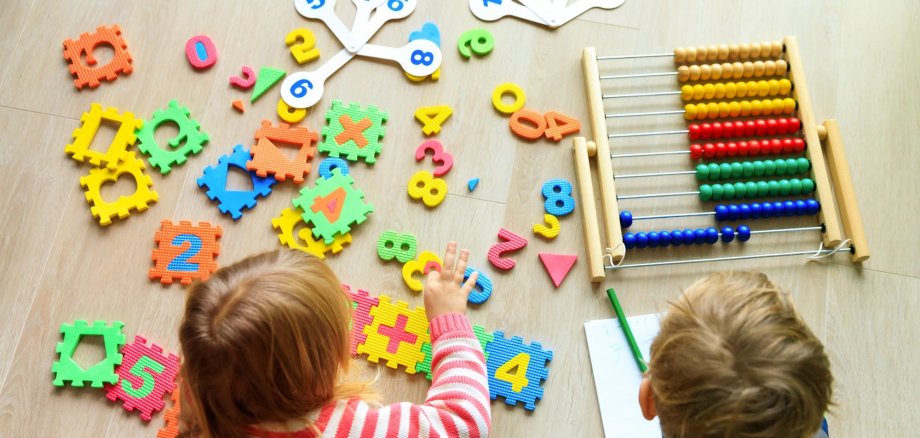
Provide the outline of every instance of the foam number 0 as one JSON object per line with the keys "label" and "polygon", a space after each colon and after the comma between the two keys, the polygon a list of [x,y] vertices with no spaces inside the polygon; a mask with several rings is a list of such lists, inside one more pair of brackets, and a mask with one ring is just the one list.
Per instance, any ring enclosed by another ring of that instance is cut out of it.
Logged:
{"label": "foam number 0", "polygon": [[458,49],[461,55],[465,58],[470,58],[473,53],[479,56],[484,56],[490,53],[494,47],[494,42],[492,34],[486,30],[482,29],[474,29],[461,34],[458,43]]}
{"label": "foam number 0", "polygon": [[199,268],[199,263],[189,263],[188,260],[198,254],[202,248],[202,240],[199,236],[192,234],[179,234],[170,242],[174,246],[181,246],[186,243],[190,244],[186,250],[171,261],[167,267],[167,271],[190,272],[197,272]]}
{"label": "foam number 0", "polygon": [[427,251],[420,253],[417,260],[410,260],[402,267],[402,275],[405,283],[409,289],[415,292],[421,292],[423,288],[422,282],[414,277],[419,274],[426,275],[433,270],[441,272],[442,260],[436,254]]}
{"label": "foam number 0", "polygon": [[547,213],[557,217],[571,214],[575,207],[575,202],[572,196],[573,186],[567,181],[563,179],[554,179],[546,182],[542,188],[542,194],[546,199],[544,206]]}
{"label": "foam number 0", "polygon": [[496,370],[495,377],[497,379],[509,383],[513,392],[520,392],[529,385],[529,381],[526,376],[531,357],[528,353],[520,352],[513,358],[502,365]]}
{"label": "foam number 0", "polygon": [[543,115],[527,108],[515,111],[510,118],[509,125],[510,129],[518,136],[529,140],[535,140],[541,138],[544,134],[546,130],[546,120]]}
{"label": "foam number 0", "polygon": [[142,356],[132,367],[128,372],[132,375],[140,378],[142,382],[140,388],[135,388],[131,382],[124,379],[121,380],[121,388],[129,395],[139,399],[144,398],[151,394],[155,388],[156,382],[155,377],[149,372],[152,371],[157,374],[162,374],[165,369],[164,365],[152,359],[148,356]]}
{"label": "foam number 0", "polygon": [[417,149],[415,155],[416,162],[422,160],[426,155],[428,151],[433,152],[432,161],[433,162],[440,165],[433,171],[433,176],[438,177],[442,176],[449,172],[453,165],[453,158],[451,154],[444,151],[442,143],[436,140],[428,140],[420,145]]}
{"label": "foam number 0", "polygon": [[217,61],[218,55],[216,47],[210,37],[206,35],[197,35],[188,40],[185,48],[188,61],[195,69],[206,69],[210,67]]}
{"label": "foam number 0", "polygon": [[581,127],[580,122],[576,119],[567,115],[554,111],[550,111],[544,114],[544,115],[547,126],[545,133],[546,138],[556,142],[561,141],[564,136],[579,132]]}
{"label": "foam number 0", "polygon": [[412,199],[421,200],[427,207],[435,207],[443,201],[447,194],[447,183],[443,179],[435,178],[430,172],[424,171],[419,171],[410,178],[407,188],[407,192]]}
{"label": "foam number 0", "polygon": [[291,54],[298,64],[303,64],[309,61],[316,59],[320,56],[320,51],[315,48],[315,36],[310,30],[303,28],[299,28],[292,31],[286,35],[285,40],[286,45],[290,47]]}

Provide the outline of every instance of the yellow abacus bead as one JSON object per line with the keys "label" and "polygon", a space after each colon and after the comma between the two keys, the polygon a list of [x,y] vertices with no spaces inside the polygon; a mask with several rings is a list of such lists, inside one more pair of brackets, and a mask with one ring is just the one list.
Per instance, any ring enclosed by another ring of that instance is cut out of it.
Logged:
{"label": "yellow abacus bead", "polygon": [[731,77],[734,79],[739,79],[743,77],[744,65],[740,62],[734,62],[732,65],[732,73]]}
{"label": "yellow abacus bead", "polygon": [[760,116],[763,112],[763,105],[761,101],[757,100],[754,100],[750,102],[751,108],[751,115],[756,116]]}
{"label": "yellow abacus bead", "polygon": [[739,59],[746,59],[750,56],[751,47],[748,43],[743,43],[739,45]]}
{"label": "yellow abacus bead", "polygon": [[749,59],[755,59],[759,57],[760,57],[762,48],[760,44],[758,43],[752,43],[751,46],[750,55],[749,53],[750,57]]}
{"label": "yellow abacus bead", "polygon": [[754,76],[757,77],[762,77],[764,74],[765,67],[763,61],[757,61],[753,63],[754,71]]}
{"label": "yellow abacus bead", "polygon": [[686,101],[694,99],[693,98],[693,86],[689,85],[683,85],[681,88],[681,96],[682,100]]}
{"label": "yellow abacus bead", "polygon": [[739,115],[742,117],[746,117],[750,115],[752,110],[752,107],[750,101],[741,101],[740,104],[740,111]]}
{"label": "yellow abacus bead", "polygon": [[715,96],[715,89],[714,85],[710,83],[711,84],[706,84],[702,87],[703,89],[703,95],[704,99],[713,99]]}
{"label": "yellow abacus bead", "polygon": [[710,61],[714,61],[718,60],[719,48],[715,45],[711,45],[707,47],[707,60]]}
{"label": "yellow abacus bead", "polygon": [[783,107],[783,114],[791,114],[795,112],[796,108],[796,103],[794,99],[790,98],[784,98],[786,99],[782,99]]}
{"label": "yellow abacus bead", "polygon": [[696,48],[692,47],[687,47],[686,50],[686,56],[685,61],[689,63],[691,63],[696,62],[697,58],[697,52]]}
{"label": "yellow abacus bead", "polygon": [[[769,115],[773,114],[774,107],[773,102],[773,101],[768,99],[766,100],[761,101],[762,107],[762,114],[766,116]],[[782,108],[782,106],[780,106],[776,108],[778,110]]]}
{"label": "yellow abacus bead", "polygon": [[778,81],[779,90],[779,94],[782,95],[787,95],[791,92],[792,88],[792,84],[790,80],[786,79],[782,79]]}
{"label": "yellow abacus bead", "polygon": [[726,94],[726,85],[723,83],[716,83],[718,84],[714,84],[714,97],[717,99],[721,99],[725,98]]}
{"label": "yellow abacus bead", "polygon": [[698,46],[696,50],[697,50],[697,58],[698,62],[704,62],[707,58],[707,54],[708,50],[706,46]]}
{"label": "yellow abacus bead", "polygon": [[718,80],[722,78],[723,72],[722,66],[719,64],[714,64],[711,66],[712,72],[711,78],[714,80]]}
{"label": "yellow abacus bead", "polygon": [[786,74],[788,70],[788,65],[786,61],[784,60],[777,60],[776,63],[776,70],[775,74],[779,76],[782,76]]}
{"label": "yellow abacus bead", "polygon": [[719,114],[719,108],[718,103],[714,102],[710,102],[706,104],[707,108],[707,115],[709,119],[717,118]]}
{"label": "yellow abacus bead", "polygon": [[740,98],[744,98],[747,94],[748,83],[744,82],[737,82],[736,85],[737,90],[736,95],[736,97]]}
{"label": "yellow abacus bead", "polygon": [[[689,80],[691,81],[695,81],[699,80],[701,72],[700,69],[701,68],[697,65],[693,65],[689,67]],[[690,55],[689,52],[692,48],[688,48],[688,60]]]}
{"label": "yellow abacus bead", "polygon": [[754,66],[753,68],[753,63],[749,62],[745,62],[744,65],[744,72],[743,77],[745,78],[749,78],[753,76]]}
{"label": "yellow abacus bead", "polygon": [[774,79],[767,81],[767,83],[769,88],[768,95],[774,96],[779,94],[780,92],[780,86],[779,81],[778,81]]}
{"label": "yellow abacus bead", "polygon": [[685,113],[684,115],[686,120],[693,120],[695,119],[697,114],[696,107],[694,104],[689,104],[685,105]]}
{"label": "yellow abacus bead", "polygon": [[710,80],[712,72],[711,67],[710,65],[706,64],[700,66],[701,73],[700,80]]}
{"label": "yellow abacus bead", "polygon": [[784,47],[782,42],[780,41],[775,41],[772,43],[771,52],[771,57],[778,57],[782,55],[784,51]]}
{"label": "yellow abacus bead", "polygon": [[770,86],[768,82],[764,80],[762,80],[757,82],[757,86],[758,94],[759,97],[765,97],[769,95],[770,95]]}
{"label": "yellow abacus bead", "polygon": [[682,47],[679,47],[674,50],[674,53],[675,63],[680,64],[684,63],[685,59],[686,59],[687,53],[686,49]]}
{"label": "yellow abacus bead", "polygon": [[697,103],[696,106],[697,118],[699,119],[703,119],[707,117],[708,111],[707,105],[703,103]]}
{"label": "yellow abacus bead", "polygon": [[731,59],[736,59],[738,56],[739,52],[739,48],[738,44],[731,44],[727,47],[729,48],[729,53],[728,58]]}
{"label": "yellow abacus bead", "polygon": [[741,109],[739,102],[735,101],[728,103],[729,107],[729,115],[732,117],[737,117],[740,115]]}
{"label": "yellow abacus bead", "polygon": [[725,84],[725,98],[730,99],[732,99],[736,97],[737,93],[737,84],[733,82],[730,82]]}
{"label": "yellow abacus bead", "polygon": [[696,100],[701,100],[704,96],[705,91],[703,86],[699,84],[693,86],[693,99]]}
{"label": "yellow abacus bead", "polygon": [[721,61],[727,60],[729,56],[729,48],[727,45],[723,44],[718,46],[718,54],[717,59]]}
{"label": "yellow abacus bead", "polygon": [[721,118],[725,118],[729,116],[730,112],[730,108],[728,103],[726,102],[720,102],[718,103],[719,117]]}
{"label": "yellow abacus bead", "polygon": [[767,76],[773,76],[775,72],[776,68],[776,64],[775,61],[770,60],[770,61],[765,62],[765,67],[764,74]]}
{"label": "yellow abacus bead", "polygon": [[681,82],[687,82],[690,78],[690,71],[689,67],[685,66],[680,66],[677,71],[678,71],[678,80]]}

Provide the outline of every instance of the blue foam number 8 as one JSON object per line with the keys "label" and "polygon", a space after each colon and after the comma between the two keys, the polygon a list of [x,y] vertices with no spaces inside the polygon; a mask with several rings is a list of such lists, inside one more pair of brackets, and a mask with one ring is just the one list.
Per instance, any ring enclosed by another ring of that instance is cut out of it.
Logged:
{"label": "blue foam number 8", "polygon": [[434,57],[431,52],[427,52],[420,50],[414,50],[411,54],[410,60],[412,64],[417,65],[422,65],[429,66],[434,62]]}
{"label": "blue foam number 8", "polygon": [[493,291],[493,286],[491,281],[482,271],[478,271],[472,268],[467,267],[465,272],[463,282],[467,281],[473,272],[480,272],[475,286],[468,299],[470,303],[481,304],[489,299]]}
{"label": "blue foam number 8", "polygon": [[187,242],[190,243],[190,247],[170,262],[167,268],[168,271],[189,272],[194,272],[199,270],[199,263],[189,263],[188,260],[192,257],[196,256],[202,249],[202,241],[199,236],[192,234],[180,234],[174,238],[171,244],[174,246],[180,246]]}
{"label": "blue foam number 8", "polygon": [[404,5],[404,1],[402,0],[389,0],[387,4],[388,8],[393,11],[399,11],[403,9]]}
{"label": "blue foam number 8", "polygon": [[290,91],[293,96],[297,98],[303,98],[313,86],[312,82],[306,79],[302,79],[295,82],[291,85]]}
{"label": "blue foam number 8", "polygon": [[554,179],[546,182],[542,188],[542,194],[546,199],[544,206],[547,213],[558,217],[571,214],[575,207],[575,202],[572,196],[573,186],[567,181],[563,179]]}

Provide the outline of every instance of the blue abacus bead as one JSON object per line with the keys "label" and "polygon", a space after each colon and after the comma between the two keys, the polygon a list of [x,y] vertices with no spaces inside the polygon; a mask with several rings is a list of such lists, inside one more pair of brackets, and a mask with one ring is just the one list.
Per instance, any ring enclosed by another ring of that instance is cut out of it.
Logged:
{"label": "blue abacus bead", "polygon": [[805,201],[803,200],[797,200],[794,202],[795,208],[795,215],[798,216],[802,216],[806,214],[807,210],[807,206]]}
{"label": "blue abacus bead", "polygon": [[705,229],[698,229],[694,231],[694,243],[698,244],[702,244],[706,242],[707,240],[707,233]]}
{"label": "blue abacus bead", "polygon": [[343,159],[331,157],[321,161],[318,168],[318,172],[321,177],[327,179],[332,176],[332,170],[339,169],[342,175],[349,175],[349,168],[347,162]]}
{"label": "blue abacus bead", "polygon": [[668,247],[671,243],[671,234],[667,231],[662,231],[658,233],[659,237],[659,245],[663,247]]}
{"label": "blue abacus bead", "polygon": [[622,211],[619,215],[620,224],[623,229],[629,228],[633,222],[633,217],[631,212],[627,211]]}
{"label": "blue abacus bead", "polygon": [[780,217],[785,215],[785,207],[783,203],[779,201],[772,202],[773,208],[774,217]]}
{"label": "blue abacus bead", "polygon": [[751,217],[754,218],[759,218],[764,217],[763,214],[763,210],[761,204],[757,202],[753,202],[755,203],[750,204],[751,212]]}
{"label": "blue abacus bead", "polygon": [[785,216],[792,216],[796,215],[796,203],[790,200],[788,200],[783,202]]}
{"label": "blue abacus bead", "polygon": [[682,233],[683,237],[683,240],[682,238],[684,244],[689,246],[695,243],[695,234],[693,230],[689,229],[685,229]]}
{"label": "blue abacus bead", "polygon": [[716,221],[723,221],[728,220],[728,207],[723,204],[719,204],[715,207]]}
{"label": "blue abacus bead", "polygon": [[751,231],[749,227],[745,225],[741,225],[737,227],[738,239],[741,242],[745,242],[749,240],[751,236]]}
{"label": "blue abacus bead", "polygon": [[742,219],[748,219],[751,217],[752,213],[750,205],[746,203],[743,203],[739,205],[739,218]]}
{"label": "blue abacus bead", "polygon": [[738,209],[737,205],[732,204],[728,206],[728,216],[729,220],[733,221],[738,219],[740,214],[739,207]]}
{"label": "blue abacus bead", "polygon": [[806,202],[807,210],[808,214],[811,215],[817,214],[820,210],[820,203],[817,201],[813,199],[809,199],[804,202]]}
{"label": "blue abacus bead", "polygon": [[636,247],[639,248],[644,248],[648,246],[648,238],[647,234],[643,232],[638,232],[640,233],[636,233]]}
{"label": "blue abacus bead", "polygon": [[659,242],[660,238],[658,232],[650,232],[647,234],[648,240],[648,246],[654,248],[659,246]]}
{"label": "blue abacus bead", "polygon": [[769,218],[774,216],[774,212],[773,205],[771,202],[765,202],[761,204],[763,213],[762,216],[764,218]]}
{"label": "blue abacus bead", "polygon": [[733,241],[735,236],[732,227],[727,226],[722,228],[721,233],[721,239],[723,243],[729,243]]}
{"label": "blue abacus bead", "polygon": [[679,230],[675,230],[670,233],[671,244],[674,246],[680,246],[683,242],[683,235],[681,231]]}
{"label": "blue abacus bead", "polygon": [[719,231],[714,227],[710,227],[705,230],[706,236],[706,243],[710,244],[714,244],[719,241]]}
{"label": "blue abacus bead", "polygon": [[623,236],[623,241],[626,248],[627,249],[633,249],[636,245],[636,238],[634,234],[632,233],[625,233]]}

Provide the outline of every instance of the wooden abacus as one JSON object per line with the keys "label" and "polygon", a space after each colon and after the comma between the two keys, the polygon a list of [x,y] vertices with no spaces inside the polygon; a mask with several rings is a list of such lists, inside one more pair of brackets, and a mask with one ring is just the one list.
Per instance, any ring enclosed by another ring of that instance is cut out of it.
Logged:
{"label": "wooden abacus", "polygon": [[[868,259],[869,253],[837,122],[832,119],[819,124],[815,120],[796,38],[787,36],[782,42],[678,48],[671,53],[617,56],[597,56],[593,46],[583,49],[583,68],[594,142],[578,136],[573,143],[590,276],[594,282],[603,281],[607,269],[798,255],[828,256],[847,250],[853,263]],[[749,240],[753,234],[820,230],[823,241],[817,250],[784,252],[632,264],[623,263],[627,249],[684,244],[688,245]],[[638,220],[714,215],[718,221],[804,215],[818,215],[818,226],[754,231],[746,226],[624,234],[622,230]],[[634,217],[629,211],[621,211],[617,202],[626,199],[696,195],[704,202],[748,198],[773,198],[816,192],[816,199],[805,199],[718,205],[711,211]],[[692,174],[701,182],[745,178],[747,182],[701,184],[698,191],[618,196],[614,180]],[[713,160],[687,171],[614,175],[612,160],[686,154],[693,160]],[[681,113],[687,121],[729,119],[711,122],[691,122],[685,129],[650,132],[608,133],[608,120],[629,117],[663,116]],[[687,135],[692,143],[687,150],[622,154],[611,154],[610,141],[618,138]],[[682,85],[681,90],[627,94],[603,94],[600,81],[610,81],[674,75]],[[671,56],[678,66],[675,71],[601,76],[598,62]],[[607,113],[603,102],[667,95],[679,96],[686,104],[683,110],[622,113]],[[607,245],[603,252],[589,158],[596,157],[598,185],[600,190]],[[713,161],[731,157],[751,157],[782,154],[783,158],[729,163]],[[810,172],[808,177],[775,180],[768,178]],[[705,143],[693,141],[712,139],[727,142]],[[804,157],[789,157],[804,152]]]}

